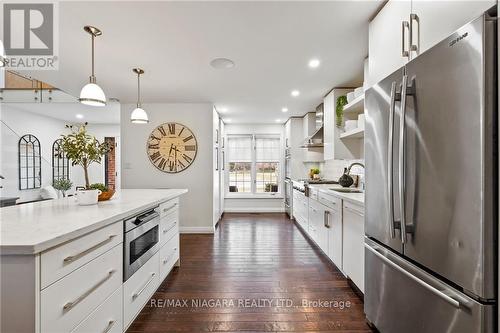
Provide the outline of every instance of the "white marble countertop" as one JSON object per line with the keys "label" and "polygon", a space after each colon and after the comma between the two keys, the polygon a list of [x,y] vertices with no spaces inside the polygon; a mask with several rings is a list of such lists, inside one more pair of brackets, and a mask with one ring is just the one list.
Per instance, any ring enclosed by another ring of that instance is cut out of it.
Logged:
{"label": "white marble countertop", "polygon": [[310,184],[308,185],[311,189],[321,191],[328,194],[350,202],[364,206],[364,200],[365,194],[364,192],[360,193],[353,193],[339,192],[330,189],[335,188],[342,188],[342,186],[335,184]]}
{"label": "white marble countertop", "polygon": [[17,254],[35,254],[125,218],[143,210],[187,193],[187,189],[122,189],[109,201],[100,202],[96,205],[86,206],[79,206],[74,197],[30,203],[21,205],[0,208],[0,255]]}

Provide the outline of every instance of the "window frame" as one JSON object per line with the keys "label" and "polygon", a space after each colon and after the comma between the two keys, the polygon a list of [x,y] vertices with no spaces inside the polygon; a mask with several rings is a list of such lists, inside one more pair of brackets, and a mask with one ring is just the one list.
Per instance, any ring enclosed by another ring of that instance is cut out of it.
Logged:
{"label": "window frame", "polygon": [[[247,198],[255,199],[260,198],[266,199],[271,198],[283,198],[283,173],[284,155],[282,147],[283,141],[282,133],[267,133],[265,134],[227,134],[226,137],[228,141],[228,145],[226,147],[226,151],[227,157],[224,162],[225,163],[224,168],[225,190],[224,188],[225,198],[231,199],[238,198],[242,199]],[[232,161],[229,151],[229,142],[231,138],[236,138],[239,137],[251,137],[251,192],[229,192],[229,184],[230,186],[229,176],[230,172],[229,165]],[[256,192],[257,183],[256,185],[257,163],[263,163],[261,162],[257,162],[256,139],[261,139],[264,138],[268,138],[279,139],[279,148],[280,154],[278,161],[278,174],[277,176],[278,192]]]}

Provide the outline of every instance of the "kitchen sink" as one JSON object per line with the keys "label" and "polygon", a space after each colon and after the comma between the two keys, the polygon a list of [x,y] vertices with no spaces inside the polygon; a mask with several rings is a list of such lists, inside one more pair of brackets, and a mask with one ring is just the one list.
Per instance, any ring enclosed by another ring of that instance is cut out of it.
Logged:
{"label": "kitchen sink", "polygon": [[363,193],[363,191],[355,188],[333,188],[329,189],[331,190],[344,193]]}

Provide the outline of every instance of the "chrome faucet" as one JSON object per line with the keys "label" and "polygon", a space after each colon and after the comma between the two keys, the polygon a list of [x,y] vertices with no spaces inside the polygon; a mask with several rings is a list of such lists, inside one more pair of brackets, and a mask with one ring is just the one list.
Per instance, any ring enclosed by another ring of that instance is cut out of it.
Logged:
{"label": "chrome faucet", "polygon": [[353,162],[355,163],[351,163],[348,167],[347,172],[347,174],[350,174],[350,171],[353,166],[357,165],[362,167],[365,168],[364,164],[357,162]]}

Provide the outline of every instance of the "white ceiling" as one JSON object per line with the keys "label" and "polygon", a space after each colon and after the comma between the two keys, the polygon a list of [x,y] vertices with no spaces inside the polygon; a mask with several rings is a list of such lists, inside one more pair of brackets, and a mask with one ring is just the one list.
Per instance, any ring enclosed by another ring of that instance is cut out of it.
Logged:
{"label": "white ceiling", "polygon": [[[65,121],[69,123],[80,123],[87,122],[90,124],[120,124],[120,104],[116,102],[108,102],[106,106],[99,108],[88,106],[78,103],[8,103],[12,110],[20,110],[37,114]],[[78,114],[80,118],[76,118]]]}
{"label": "white ceiling", "polygon": [[[380,1],[266,2],[147,2],[60,2],[60,58],[59,71],[39,71],[31,75],[76,95],[90,76],[90,38],[83,30],[83,25],[93,25],[103,30],[103,35],[96,39],[96,79],[109,97],[119,98],[122,103],[133,103],[136,99],[136,78],[130,70],[134,67],[142,67],[146,72],[141,79],[143,103],[166,102],[208,102],[229,110],[222,117],[236,123],[266,123],[311,111],[321,102],[323,96],[333,87],[354,87],[362,84],[363,61],[368,51],[368,22],[380,5]],[[237,64],[233,69],[215,70],[208,63],[216,57],[230,58]],[[313,71],[307,65],[311,58],[319,58],[322,64]],[[297,88],[301,93],[299,97],[291,97],[290,92]],[[282,107],[287,107],[290,111],[285,114],[281,112]]]}

